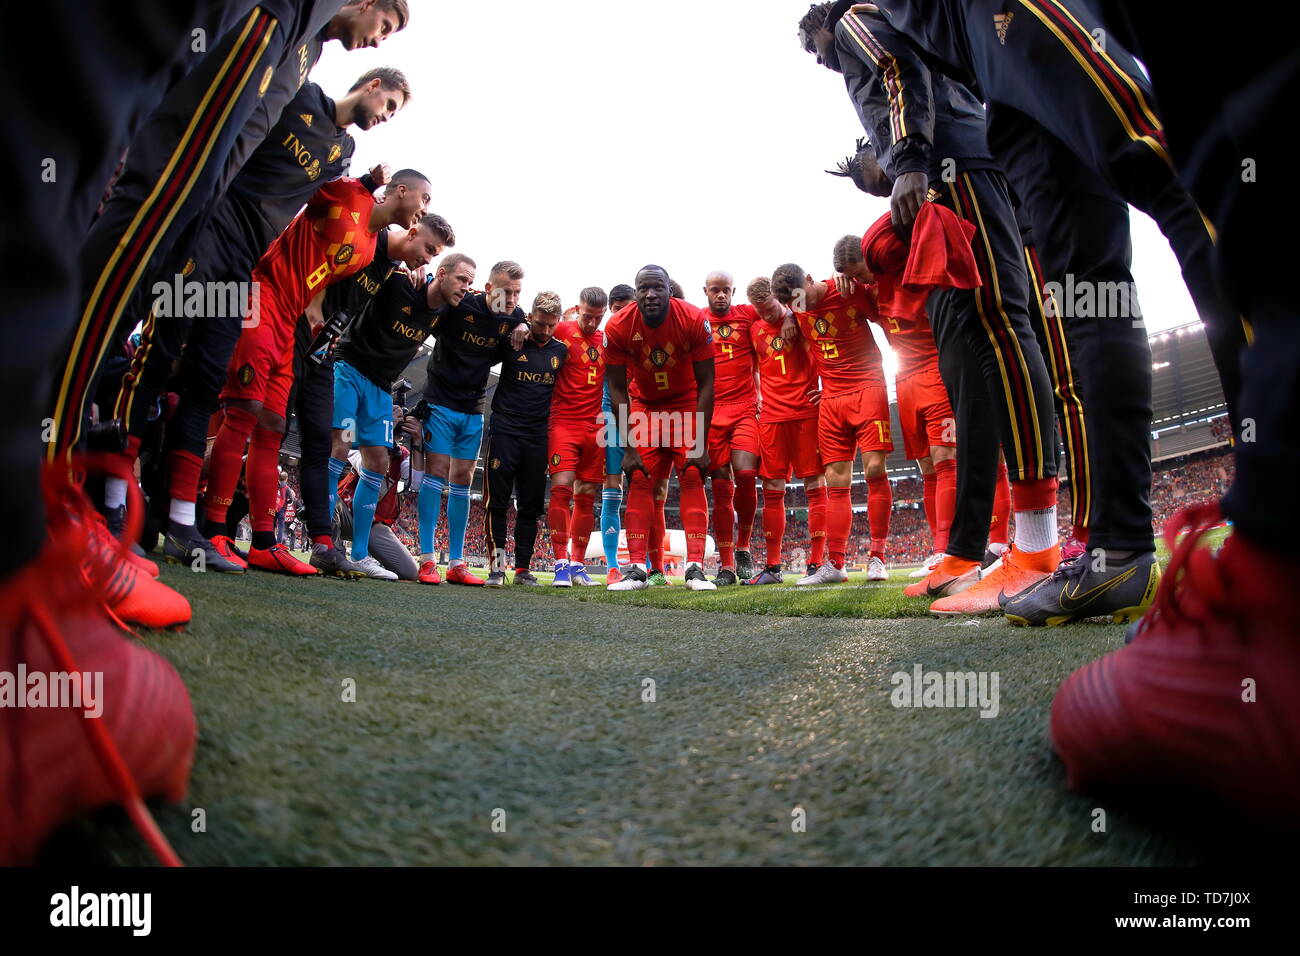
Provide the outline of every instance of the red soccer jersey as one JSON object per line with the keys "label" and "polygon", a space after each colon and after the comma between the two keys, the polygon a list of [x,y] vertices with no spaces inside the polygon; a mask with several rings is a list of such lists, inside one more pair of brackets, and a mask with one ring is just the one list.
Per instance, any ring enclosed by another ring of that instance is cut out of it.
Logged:
{"label": "red soccer jersey", "polygon": [[755,347],[751,339],[751,326],[760,319],[756,311],[751,305],[740,305],[732,308],[725,317],[719,318],[710,311],[702,310],[712,327],[715,367],[715,404],[755,405],[756,397],[755,379],[756,363]]}
{"label": "red soccer jersey", "polygon": [[339,178],[322,185],[309,199],[306,207],[272,243],[254,269],[253,280],[260,284],[261,297],[274,296],[279,318],[294,323],[321,288],[353,274],[373,262],[377,233],[369,232],[369,218],[375,204],[373,197],[357,179]]}
{"label": "red soccer jersey", "polygon": [[898,316],[880,316],[876,320],[884,332],[898,360],[897,378],[903,378],[931,367],[938,369],[938,355],[932,330],[925,315],[921,314],[914,319]]}
{"label": "red soccer jersey", "polygon": [[834,279],[826,281],[827,291],[819,304],[813,311],[796,314],[802,333],[811,344],[826,397],[845,394],[870,386],[885,386],[881,356],[870,329],[870,321],[878,316],[874,297],[857,287],[846,301],[839,295]]}
{"label": "red soccer jersey", "polygon": [[818,408],[809,402],[807,394],[817,388],[818,378],[815,362],[810,352],[810,341],[802,335],[791,344],[782,340],[780,325],[772,325],[760,318],[751,326],[751,338],[757,353],[762,404],[759,420],[763,423],[817,419]]}
{"label": "red soccer jersey", "polygon": [[554,337],[569,349],[569,357],[562,367],[553,390],[551,421],[576,422],[594,425],[601,410],[605,374],[604,335],[599,329],[590,336],[585,335],[579,321],[562,321],[556,328]]}
{"label": "red soccer jersey", "polygon": [[609,320],[605,330],[607,365],[627,367],[630,391],[634,387],[637,404],[653,408],[693,408],[697,394],[693,362],[713,359],[711,330],[707,317],[697,308],[682,300],[672,298],[669,315],[658,328],[648,327],[635,301],[622,309]]}

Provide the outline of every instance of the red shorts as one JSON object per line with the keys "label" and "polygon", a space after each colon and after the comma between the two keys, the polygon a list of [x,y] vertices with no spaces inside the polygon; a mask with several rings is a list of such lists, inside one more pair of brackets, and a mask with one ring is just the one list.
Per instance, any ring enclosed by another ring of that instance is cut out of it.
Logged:
{"label": "red shorts", "polygon": [[711,466],[715,470],[726,467],[730,462],[733,451],[749,452],[757,457],[760,453],[759,431],[756,407],[750,404],[715,405],[709,436],[709,443]]}
{"label": "red shorts", "polygon": [[760,476],[765,480],[789,480],[791,474],[799,478],[823,475],[823,466],[817,443],[817,418],[765,423],[759,422],[759,432],[762,450]]}
{"label": "red shorts", "polygon": [[818,419],[818,444],[822,460],[826,464],[855,460],[859,449],[863,452],[883,451],[887,453],[893,450],[887,390],[883,384],[866,386],[854,392],[828,397],[823,392]]}
{"label": "red shorts", "polygon": [[600,426],[588,422],[552,421],[548,431],[549,473],[575,472],[580,481],[602,484],[605,477],[605,449],[596,442]]}
{"label": "red shorts", "polygon": [[656,481],[668,477],[674,467],[680,472],[688,459],[697,451],[696,445],[704,442],[705,436],[696,434],[696,408],[693,402],[689,406],[678,408],[648,408],[637,406],[631,407],[627,440],[629,445],[638,451],[652,478]]}
{"label": "red shorts", "polygon": [[929,456],[932,446],[955,446],[955,418],[937,366],[921,369],[896,381],[898,409],[906,457],[913,460]]}
{"label": "red shorts", "polygon": [[227,382],[221,394],[221,399],[236,399],[260,402],[266,410],[282,417],[286,414],[288,401],[294,379],[293,370],[294,346],[293,327],[280,328],[281,323],[266,320],[257,325],[243,330],[228,367]]}

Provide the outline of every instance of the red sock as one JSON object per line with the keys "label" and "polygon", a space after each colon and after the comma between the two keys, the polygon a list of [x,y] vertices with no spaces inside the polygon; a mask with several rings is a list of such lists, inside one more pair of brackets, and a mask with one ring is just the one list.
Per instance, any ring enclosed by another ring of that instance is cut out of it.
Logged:
{"label": "red sock", "polygon": [[650,516],[649,536],[647,540],[646,553],[653,567],[658,570],[664,571],[664,540],[666,532],[665,500],[652,500]]}
{"label": "red sock", "polygon": [[993,515],[989,535],[989,543],[1006,545],[1009,540],[1009,522],[1011,510],[1011,492],[1006,464],[1000,461],[997,467],[995,489]]}
{"label": "red sock", "polygon": [[926,518],[930,531],[932,540],[935,544],[935,551],[942,550],[937,546],[936,507],[937,467],[936,462],[936,471],[929,474],[922,474],[923,488],[923,502]]}
{"label": "red sock", "polygon": [[838,568],[843,568],[845,563],[845,552],[853,518],[850,487],[828,487],[827,492],[826,525],[826,539],[830,563]]}
{"label": "red sock", "polygon": [[168,492],[170,498],[179,501],[196,502],[198,493],[198,488],[202,470],[202,459],[192,453],[176,450],[168,454]]}
{"label": "red sock", "polygon": [[623,526],[625,530],[630,563],[646,566],[647,548],[655,504],[653,500],[653,488],[648,478],[642,473],[638,471],[631,476],[627,495]]}
{"label": "red sock", "polygon": [[254,532],[274,532],[278,478],[279,452],[283,437],[280,433],[271,431],[262,427],[256,427],[252,433],[246,466],[246,483],[249,502],[249,515],[251,527]]}
{"label": "red sock", "polygon": [[731,480],[714,478],[712,482],[713,496],[713,527],[721,566],[735,568],[734,548],[734,530],[736,514],[734,508],[734,485]]}
{"label": "red sock", "polygon": [[207,491],[205,502],[205,520],[215,524],[224,524],[242,470],[245,449],[257,423],[256,417],[244,409],[231,408],[226,413],[210,452]]}
{"label": "red sock", "polygon": [[735,472],[735,510],[738,527],[735,546],[737,550],[749,551],[751,547],[752,530],[757,509],[757,471],[753,470]]}
{"label": "red sock", "polygon": [[786,521],[784,502],[784,495],[765,490],[763,498],[763,521],[766,546],[766,566],[781,566],[784,562],[783,543]]}
{"label": "red sock", "polygon": [[575,494],[570,526],[572,546],[571,552],[573,560],[584,563],[588,544],[592,534],[594,519],[594,494]]}
{"label": "red sock", "polygon": [[1055,477],[1024,481],[1011,482],[1011,495],[1014,512],[1034,511],[1050,508],[1057,505],[1058,483]]}
{"label": "red sock", "polygon": [[950,459],[935,463],[936,485],[934,503],[936,515],[935,521],[934,544],[936,553],[945,553],[949,543],[951,527],[955,511],[956,487],[956,460]]}
{"label": "red sock", "polygon": [[327,547],[333,547],[333,541],[331,535],[317,535],[312,538],[313,544],[321,544]]}
{"label": "red sock", "polygon": [[883,559],[888,537],[892,507],[892,489],[886,475],[868,479],[868,512],[871,535],[871,556]]}
{"label": "red sock", "polygon": [[567,560],[568,552],[570,512],[573,500],[573,491],[571,487],[556,485],[551,490],[548,512],[548,523],[553,551],[556,561]]}
{"label": "red sock", "polygon": [[827,519],[827,495],[825,485],[811,490],[805,489],[809,505],[808,519],[810,536],[810,545],[808,563],[820,565],[825,559]]}
{"label": "red sock", "polygon": [[680,494],[680,513],[686,536],[688,563],[703,564],[708,528],[708,503],[699,469],[687,468],[684,472],[679,474]]}

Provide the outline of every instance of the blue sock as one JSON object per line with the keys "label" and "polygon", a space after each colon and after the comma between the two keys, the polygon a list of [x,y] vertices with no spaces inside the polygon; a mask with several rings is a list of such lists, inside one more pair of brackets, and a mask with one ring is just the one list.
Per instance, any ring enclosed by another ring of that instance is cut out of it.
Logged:
{"label": "blue sock", "polygon": [[347,472],[349,465],[347,461],[331,457],[328,463],[329,482],[328,486],[329,504],[329,520],[333,520],[339,482]]}
{"label": "blue sock", "polygon": [[446,486],[443,479],[426,473],[422,482],[418,499],[419,535],[421,554],[434,554],[435,533],[441,515],[443,492]]}
{"label": "blue sock", "polygon": [[470,507],[470,486],[453,484],[449,484],[448,513],[449,543],[449,561],[463,561],[463,552]]}
{"label": "blue sock", "polygon": [[623,490],[615,488],[605,488],[602,494],[600,524],[607,567],[618,567],[618,545],[621,528],[620,510]]}
{"label": "blue sock", "polygon": [[360,472],[360,479],[355,489],[353,500],[353,536],[352,561],[359,561],[368,556],[368,543],[381,486],[384,475],[362,468]]}

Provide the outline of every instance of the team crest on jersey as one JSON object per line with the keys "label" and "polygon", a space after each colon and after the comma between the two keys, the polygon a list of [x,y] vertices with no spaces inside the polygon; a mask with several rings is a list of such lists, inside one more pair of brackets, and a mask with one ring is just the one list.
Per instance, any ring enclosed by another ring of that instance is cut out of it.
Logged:
{"label": "team crest on jersey", "polygon": [[725,339],[730,337],[733,331],[732,327],[728,324],[725,323],[718,326],[718,332],[719,336]]}
{"label": "team crest on jersey", "polygon": [[494,458],[491,463],[491,468],[495,470],[500,468],[501,463],[500,459]]}
{"label": "team crest on jersey", "polygon": [[814,330],[820,335],[827,335],[830,330],[830,325],[826,318],[822,317],[818,317],[814,322]]}
{"label": "team crest on jersey", "polygon": [[550,362],[551,360],[552,370],[558,370],[559,366],[559,362],[558,357],[552,356]]}
{"label": "team crest on jersey", "polygon": [[771,342],[771,349],[775,352],[779,352],[783,350],[785,345],[784,340],[779,336],[775,336]]}
{"label": "team crest on jersey", "polygon": [[499,335],[503,336],[507,334],[508,330],[507,324],[503,322],[499,327]]}
{"label": "team crest on jersey", "polygon": [[994,14],[993,19],[996,32],[999,41],[1001,45],[1005,46],[1006,42],[1007,34],[1015,12],[1007,12],[1000,14]]}
{"label": "team crest on jersey", "polygon": [[337,144],[334,144],[329,151],[327,162],[332,164],[340,158],[342,150],[341,146]]}
{"label": "team crest on jersey", "polygon": [[251,364],[245,364],[239,368],[236,374],[237,379],[241,385],[246,387],[252,384],[255,377],[255,372]]}
{"label": "team crest on jersey", "polygon": [[661,349],[654,349],[650,355],[650,359],[656,368],[663,368],[668,360],[668,353]]}
{"label": "team crest on jersey", "polygon": [[551,460],[552,465],[557,466],[561,465],[561,456],[558,452],[552,455]]}
{"label": "team crest on jersey", "polygon": [[587,357],[590,362],[597,362],[599,359],[599,351],[594,347],[589,347],[587,351]]}
{"label": "team crest on jersey", "polygon": [[194,271],[196,267],[195,259],[191,258],[187,260],[187,261],[182,271],[182,275],[187,276],[191,275]]}
{"label": "team crest on jersey", "polygon": [[268,66],[265,71],[259,84],[258,91],[258,96],[261,97],[267,92],[274,74],[274,67]]}
{"label": "team crest on jersey", "polygon": [[338,251],[335,256],[334,261],[336,265],[343,265],[350,261],[355,247],[351,244],[344,244]]}

